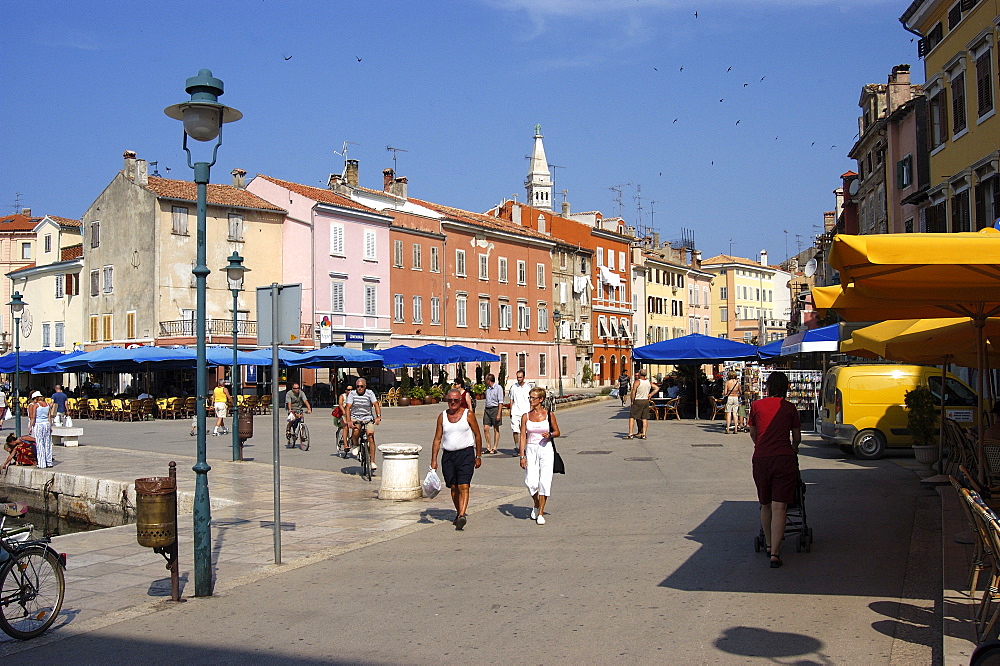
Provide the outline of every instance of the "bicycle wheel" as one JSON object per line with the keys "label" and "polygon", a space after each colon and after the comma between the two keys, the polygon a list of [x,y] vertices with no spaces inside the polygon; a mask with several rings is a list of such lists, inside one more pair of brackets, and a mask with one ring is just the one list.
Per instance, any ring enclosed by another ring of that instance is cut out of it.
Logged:
{"label": "bicycle wheel", "polygon": [[297,427],[291,429],[286,432],[287,443],[286,444],[286,448],[292,448],[295,446],[297,435]]}
{"label": "bicycle wheel", "polygon": [[307,451],[309,450],[309,431],[307,426],[304,422],[300,424],[298,431],[298,438],[300,443],[299,446],[302,450]]}
{"label": "bicycle wheel", "polygon": [[64,574],[56,555],[44,546],[31,546],[23,549],[5,566],[0,574],[0,629],[15,639],[26,640],[40,635],[53,623],[62,606],[65,588]]}
{"label": "bicycle wheel", "polygon": [[372,475],[370,463],[367,437],[361,437],[359,440],[359,451],[358,456],[361,467],[361,475],[367,479],[370,483]]}

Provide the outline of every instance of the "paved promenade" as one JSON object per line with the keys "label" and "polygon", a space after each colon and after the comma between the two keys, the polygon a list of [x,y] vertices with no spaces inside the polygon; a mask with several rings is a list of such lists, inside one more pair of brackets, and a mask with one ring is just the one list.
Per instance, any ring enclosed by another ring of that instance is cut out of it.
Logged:
{"label": "paved promenade", "polygon": [[[121,661],[123,655],[156,664],[179,660],[201,663],[354,662],[384,663],[618,661],[716,663],[941,663],[940,574],[940,500],[934,491],[920,486],[907,460],[856,461],[807,436],[801,456],[814,551],[800,554],[786,541],[783,568],[773,571],[751,545],[758,528],[748,436],[723,435],[721,421],[653,422],[649,440],[622,440],[626,416],[615,400],[558,411],[564,436],[559,445],[570,473],[556,477],[546,526],[526,520],[530,505],[515,458],[488,455],[475,479],[468,528],[454,531],[449,496],[411,502],[379,502],[368,483],[357,477],[356,463],[331,455],[327,410],[318,410],[310,421],[315,438],[311,452],[281,449],[283,567],[271,563],[271,482],[269,420],[258,416],[251,463],[229,463],[229,439],[209,437],[211,497],[226,504],[212,511],[217,596],[171,605],[167,573],[159,556],[136,545],[134,525],[56,538],[56,548],[69,553],[66,606],[56,627],[36,642],[0,644],[0,657],[19,652],[45,663],[68,659],[89,663]],[[189,422],[84,423],[86,447],[56,450],[56,471],[120,479],[165,474],[168,460],[177,460],[182,491],[194,489]],[[425,472],[437,406],[387,409],[379,442],[415,442],[425,446],[420,468]],[[191,520],[181,516],[181,570],[191,595]],[[512,448],[505,426],[501,448]]]}

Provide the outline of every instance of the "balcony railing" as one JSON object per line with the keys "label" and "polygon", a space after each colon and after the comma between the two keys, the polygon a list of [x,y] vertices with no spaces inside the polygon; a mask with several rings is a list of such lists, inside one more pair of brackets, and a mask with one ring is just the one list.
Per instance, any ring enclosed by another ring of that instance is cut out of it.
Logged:
{"label": "balcony railing", "polygon": [[[193,337],[195,332],[195,321],[188,319],[159,322],[159,337]],[[227,336],[231,338],[233,331],[233,321],[229,319],[207,319],[206,324],[206,331],[209,336]],[[246,320],[237,322],[237,337],[247,337],[256,338],[258,333],[258,322]],[[300,327],[300,338],[305,339],[313,339],[313,328],[311,324],[303,323]]]}

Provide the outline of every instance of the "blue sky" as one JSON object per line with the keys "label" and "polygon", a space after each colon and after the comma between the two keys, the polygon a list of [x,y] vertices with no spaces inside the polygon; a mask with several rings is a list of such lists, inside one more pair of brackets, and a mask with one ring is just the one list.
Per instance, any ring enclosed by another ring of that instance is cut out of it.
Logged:
{"label": "blue sky", "polygon": [[348,140],[350,157],[360,160],[361,185],[381,189],[381,170],[393,164],[386,146],[398,147],[397,175],[408,177],[411,196],[483,212],[512,194],[522,200],[534,125],[541,123],[548,160],[555,165],[555,191],[567,190],[572,210],[620,213],[612,187],[623,184],[621,213],[632,225],[640,221],[637,196],[641,186],[642,222],[672,240],[689,228],[706,257],[723,252],[752,257],[767,248],[772,263],[812,243],[842,172],[855,167],[846,155],[857,133],[858,100],[863,83],[884,83],[893,65],[910,62],[916,83],[924,79],[914,42],[898,21],[908,0],[604,0],[487,0],[344,2],[245,0],[241,2],[42,2],[0,4],[6,44],[0,70],[5,87],[0,115],[0,213],[12,212],[16,192],[33,213],[78,218],[117,172],[126,148],[157,164],[162,176],[191,179],[181,148],[181,124],[164,116],[162,108],[185,99],[184,81],[205,66],[226,83],[224,102],[244,112],[244,119],[226,128],[212,182],[226,182],[235,167],[318,186],[343,167],[338,152]]}

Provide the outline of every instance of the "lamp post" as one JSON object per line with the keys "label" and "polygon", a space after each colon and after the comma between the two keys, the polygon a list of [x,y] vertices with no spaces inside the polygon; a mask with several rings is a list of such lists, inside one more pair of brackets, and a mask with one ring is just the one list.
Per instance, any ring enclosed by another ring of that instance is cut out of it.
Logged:
{"label": "lamp post", "polygon": [[15,434],[19,439],[22,433],[21,414],[21,406],[19,397],[20,387],[20,348],[19,343],[20,321],[23,310],[26,304],[23,300],[21,294],[17,291],[15,291],[9,303],[14,324],[15,373],[15,388],[14,393],[15,415]]}
{"label": "lamp post", "polygon": [[[207,185],[210,179],[210,169],[215,163],[218,149],[221,144],[221,127],[223,123],[239,120],[242,116],[241,112],[218,103],[218,97],[224,93],[223,81],[213,77],[209,69],[201,69],[196,76],[186,80],[186,90],[191,96],[191,100],[165,108],[164,113],[170,117],[184,122],[183,148],[187,156],[188,167],[193,169],[197,192],[196,264],[192,271],[196,278],[196,387],[197,461],[193,468],[196,474],[196,485],[193,512],[195,596],[212,596],[210,505],[207,474],[211,468],[206,461],[206,448],[205,403],[207,392],[206,325],[206,280],[210,271],[206,264],[206,239]],[[193,162],[188,137],[200,142],[215,141],[210,161]]]}
{"label": "lamp post", "polygon": [[557,308],[553,313],[553,319],[555,323],[556,329],[557,359],[556,357],[558,377],[558,396],[563,397],[563,380],[561,362],[561,349],[560,345],[561,337],[561,326],[562,314]]}
{"label": "lamp post", "polygon": [[226,272],[229,287],[233,297],[232,320],[232,330],[233,340],[232,344],[233,358],[231,369],[231,374],[233,393],[234,412],[232,434],[232,461],[242,461],[239,433],[239,413],[240,369],[238,363],[238,321],[237,314],[239,293],[243,290],[244,276],[250,269],[243,266],[244,259],[235,249],[233,253],[228,259],[229,264],[222,269]]}

